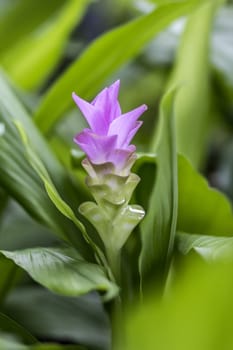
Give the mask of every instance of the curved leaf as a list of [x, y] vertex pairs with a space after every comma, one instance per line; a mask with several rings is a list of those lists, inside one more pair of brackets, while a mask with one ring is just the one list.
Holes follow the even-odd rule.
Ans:
[[233, 262], [233, 237], [208, 236], [196, 234], [191, 234], [180, 232], [177, 236], [177, 245], [178, 249], [181, 253], [186, 255], [192, 251], [194, 251], [199, 255], [209, 262], [219, 261], [226, 262]]
[[178, 177], [179, 199], [177, 229], [182, 232], [199, 233], [206, 235], [222, 235], [224, 236], [233, 235], [233, 213], [231, 205], [224, 194], [215, 189], [210, 187], [204, 177], [200, 175], [184, 157], [179, 156], [178, 163]]
[[91, 253], [87, 245], [82, 236], [72, 223], [61, 215], [50, 201], [45, 191], [43, 184], [31, 166], [26, 158], [24, 148], [20, 139], [13, 121], [16, 117], [27, 131], [29, 139], [40, 156], [55, 184], [64, 199], [68, 202], [70, 206], [77, 207], [83, 201], [82, 197], [81, 186], [78, 192], [76, 187], [72, 182], [68, 174], [59, 162], [38, 130], [24, 108], [11, 89], [5, 79], [1, 75], [0, 80], [0, 121], [4, 123], [5, 127], [5, 132], [0, 138], [0, 172], [1, 170], [0, 182], [3, 187], [10, 194], [35, 218], [50, 228], [52, 228], [54, 233], [57, 234], [64, 239], [68, 239], [74, 245], [82, 249], [83, 254], [87, 253], [90, 257]]
[[[11, 6], [10, 10], [5, 13], [1, 13], [0, 28], [0, 51], [3, 51], [10, 46], [15, 43], [21, 38], [25, 35], [32, 31], [51, 14], [59, 7], [62, 5], [63, 1], [61, 0], [51, 0], [48, 2], [35, 1], [27, 0], [20, 0], [19, 2], [15, 2], [14, 6]], [[17, 22], [17, 31], [15, 26]]]
[[194, 165], [198, 166], [203, 158], [210, 128], [210, 114], [209, 109], [210, 99], [209, 71], [210, 67], [209, 54], [210, 36], [216, 7], [218, 0], [205, 3], [199, 8], [188, 18], [182, 38], [172, 79], [171, 80], [171, 85], [185, 83], [184, 87], [177, 98], [176, 109], [176, 124], [177, 146], [178, 151], [186, 156]]
[[[139, 53], [143, 46], [170, 23], [177, 18], [188, 13], [196, 6], [199, 1], [191, 0], [184, 3], [174, 3], [156, 8], [153, 12], [147, 15], [143, 16], [105, 34], [88, 47], [88, 48], [82, 55], [59, 79], [52, 87], [43, 99], [35, 116], [35, 121], [43, 133], [47, 133], [53, 126], [67, 109], [72, 106], [71, 94], [73, 90], [77, 90], [78, 94], [87, 99], [92, 97], [94, 93], [98, 90], [109, 75], [122, 65]], [[137, 38], [134, 37], [137, 32]]]
[[77, 25], [83, 14], [90, 0], [69, 0], [59, 9], [59, 13], [52, 16], [50, 20], [45, 23], [42, 23], [42, 27], [29, 34], [6, 52], [1, 58], [1, 63], [8, 73], [18, 86], [25, 89], [33, 89], [40, 85], [44, 80], [55, 68], [62, 54], [68, 36], [75, 24]]
[[86, 262], [74, 249], [68, 248], [64, 249], [54, 248], [34, 248], [24, 250], [11, 252], [7, 251], [1, 251], [1, 253], [9, 259], [13, 260], [16, 264], [25, 270], [36, 281], [55, 293], [67, 296], [78, 296], [89, 292], [95, 290], [106, 292], [105, 298], [109, 299], [113, 297], [117, 294], [118, 290], [117, 286], [107, 279], [103, 268], [97, 265]]
[[173, 89], [166, 94], [163, 99], [161, 105], [157, 144], [157, 172], [156, 181], [150, 199], [148, 212], [141, 226], [142, 236], [142, 249], [140, 257], [140, 270], [142, 281], [148, 274], [152, 275], [153, 280], [162, 276], [163, 281], [169, 266], [171, 255], [173, 250], [176, 226], [178, 202], [177, 191], [177, 162], [174, 123], [174, 101], [176, 90]]

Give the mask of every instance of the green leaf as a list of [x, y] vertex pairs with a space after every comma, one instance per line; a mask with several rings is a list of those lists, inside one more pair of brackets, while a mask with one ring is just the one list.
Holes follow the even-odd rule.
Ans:
[[134, 193], [135, 197], [135, 201], [136, 203], [140, 203], [147, 213], [147, 210], [149, 205], [149, 201], [153, 187], [154, 181], [155, 181], [156, 171], [157, 166], [156, 163], [156, 155], [153, 153], [137, 153], [137, 159], [132, 169], [132, 172], [137, 174], [140, 178], [141, 179], [137, 187], [136, 188]]
[[152, 281], [162, 275], [162, 281], [166, 276], [167, 268], [169, 267], [171, 255], [173, 250], [176, 227], [178, 201], [177, 174], [175, 133], [174, 122], [174, 102], [176, 91], [174, 88], [166, 94], [163, 99], [161, 105], [157, 144], [157, 173], [156, 180], [150, 200], [148, 212], [141, 226], [142, 236], [142, 249], [140, 259], [140, 271], [142, 282], [147, 275], [152, 275]]
[[15, 250], [35, 247], [40, 246], [50, 246], [58, 243], [59, 240], [49, 229], [32, 219], [28, 214], [19, 204], [12, 200], [9, 200], [8, 204], [3, 214], [0, 230], [0, 245], [1, 249], [8, 250]]
[[14, 121], [15, 124], [20, 134], [21, 138], [26, 150], [26, 155], [30, 164], [39, 176], [43, 182], [47, 193], [49, 197], [58, 210], [67, 218], [71, 220], [79, 230], [87, 243], [92, 247], [94, 251], [100, 259], [103, 263], [105, 260], [103, 254], [96, 244], [92, 241], [87, 232], [85, 227], [82, 223], [76, 216], [72, 209], [61, 197], [53, 183], [46, 169], [40, 159], [31, 147], [28, 142], [27, 134], [19, 121]]
[[196, 10], [189, 18], [182, 37], [176, 63], [171, 81], [171, 86], [181, 83], [185, 83], [184, 87], [177, 98], [176, 109], [176, 123], [177, 145], [178, 152], [183, 154], [196, 166], [200, 165], [206, 152], [206, 147], [210, 130], [211, 123], [209, 106], [210, 102], [210, 88], [209, 79], [210, 69], [209, 54], [210, 36], [217, 3], [217, 1], [209, 1]]
[[156, 293], [152, 292], [150, 297], [138, 306], [135, 304], [127, 320], [126, 335], [127, 344], [123, 349], [130, 350], [139, 350], [143, 349], [152, 350], [156, 349], [163, 350], [173, 349], [174, 350], [217, 350], [221, 349], [228, 350], [232, 349], [233, 339], [233, 326], [232, 322], [233, 304], [232, 293], [233, 295], [232, 265], [195, 263], [193, 261], [187, 266], [182, 265], [182, 272], [180, 277], [176, 275], [176, 279], [163, 298], [157, 298]]
[[[48, 2], [43, 2], [36, 0], [32, 2], [31, 0], [21, 0], [10, 6], [10, 10], [8, 10], [4, 15], [4, 12], [0, 14], [1, 15], [0, 26], [0, 51], [2, 51], [9, 47], [25, 35], [34, 30], [40, 23], [44, 21], [59, 7], [63, 4], [63, 0], [51, 0]], [[17, 23], [17, 29], [15, 28]]]
[[209, 187], [207, 182], [204, 177], [199, 174], [184, 157], [179, 156], [178, 163], [178, 173], [179, 203], [177, 227], [178, 231], [194, 233], [200, 233], [206, 235], [221, 235], [226, 236], [233, 235], [233, 213], [231, 205], [224, 194], [213, 188]]
[[4, 305], [4, 312], [21, 324], [40, 339], [46, 339], [55, 342], [61, 342], [65, 340], [71, 343], [76, 343], [84, 345], [91, 349], [106, 350], [110, 348], [110, 326], [108, 318], [101, 300], [97, 293], [92, 293], [79, 297], [65, 297], [52, 293], [48, 290], [35, 285], [16, 288], [9, 296]]
[[9, 292], [14, 285], [16, 281], [19, 270], [15, 264], [11, 261], [2, 256], [0, 256], [0, 269], [1, 273], [0, 286], [0, 304], [2, 303], [5, 297]]
[[6, 315], [1, 312], [0, 313], [0, 327], [1, 331], [7, 332], [11, 332], [11, 333], [16, 335], [23, 341], [27, 344], [32, 344], [37, 343], [37, 341], [27, 330], [12, 319], [10, 318]]
[[17, 118], [26, 130], [29, 136], [29, 140], [33, 145], [34, 149], [40, 154], [40, 156], [55, 184], [64, 199], [68, 201], [69, 205], [78, 206], [82, 200], [82, 193], [77, 194], [77, 189], [71, 181], [67, 173], [58, 161], [46, 142], [40, 134], [33, 122], [19, 101], [13, 93], [4, 78], [0, 76], [0, 121], [5, 123], [5, 132], [0, 138], [0, 170], [1, 172], [0, 183], [32, 216], [52, 229], [54, 233], [67, 240], [67, 239], [82, 250], [83, 254], [88, 253], [88, 248], [80, 232], [67, 220], [60, 214], [49, 200], [42, 183], [40, 179], [32, 168], [25, 156], [25, 151], [13, 121]]
[[106, 293], [105, 298], [112, 298], [118, 293], [118, 287], [108, 280], [106, 276], [103, 268], [95, 264], [87, 263], [74, 249], [44, 248], [33, 248], [24, 250], [12, 252], [6, 251], [0, 251], [3, 255], [12, 260], [29, 274], [36, 281], [55, 293], [68, 296], [78, 296], [89, 292], [95, 290], [101, 291]]
[[66, 2], [59, 10], [59, 13], [55, 13], [48, 21], [20, 41], [11, 48], [2, 56], [1, 61], [2, 64], [11, 77], [21, 88], [28, 89], [33, 89], [42, 83], [55, 68], [62, 54], [68, 36], [73, 28], [81, 18], [90, 0], [71, 0]]
[[233, 237], [206, 236], [205, 235], [184, 233], [180, 231], [177, 235], [177, 245], [178, 249], [181, 253], [185, 255], [192, 251], [196, 251], [195, 252], [209, 262], [215, 262], [213, 261], [222, 262], [233, 262]]
[[[107, 33], [102, 36], [89, 46], [79, 59], [62, 75], [45, 96], [41, 103], [35, 116], [35, 121], [43, 133], [47, 133], [59, 119], [67, 109], [71, 107], [73, 103], [71, 97], [72, 90], [75, 90], [85, 99], [91, 98], [102, 85], [109, 76], [112, 73], [123, 64], [138, 54], [144, 45], [152, 39], [156, 34], [162, 30], [175, 19], [188, 13], [197, 6], [198, 1], [193, 0], [185, 3], [175, 3], [159, 7], [149, 14], [132, 21], [129, 23]], [[135, 40], [135, 33], [137, 33], [137, 40]]]
[[61, 345], [49, 343], [49, 344], [44, 343], [39, 345], [32, 345], [30, 346], [22, 344], [18, 339], [14, 339], [14, 338], [11, 334], [5, 333], [1, 334], [0, 332], [0, 347], [1, 349], [20, 350], [86, 350], [86, 348], [76, 345]]

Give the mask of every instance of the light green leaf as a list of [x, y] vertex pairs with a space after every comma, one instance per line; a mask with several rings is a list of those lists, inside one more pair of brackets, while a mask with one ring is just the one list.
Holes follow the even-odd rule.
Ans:
[[[58, 8], [63, 4], [63, 0], [51, 0], [47, 2], [43, 2], [36, 0], [32, 2], [31, 0], [21, 0], [11, 4], [11, 5], [9, 10], [4, 13], [4, 11], [0, 13], [0, 51], [3, 51], [15, 43], [21, 38], [25, 35], [31, 32], [41, 23], [54, 12]], [[15, 27], [17, 22], [17, 28]]]
[[182, 232], [199, 233], [206, 235], [221, 235], [226, 236], [233, 235], [233, 213], [231, 205], [224, 194], [213, 188], [209, 187], [207, 182], [204, 177], [199, 174], [184, 157], [179, 156], [178, 165], [178, 173], [179, 203], [178, 214], [177, 229]]
[[233, 325], [232, 321], [233, 305], [233, 301], [232, 296], [233, 292], [232, 269], [232, 264], [226, 265], [206, 264], [204, 263], [196, 264], [193, 261], [187, 266], [182, 265], [182, 271], [181, 276], [175, 275], [176, 279], [170, 287], [168, 293], [161, 298], [156, 298], [156, 293], [152, 292], [150, 297], [138, 306], [135, 304], [127, 320], [126, 335], [127, 345], [123, 348], [126, 350], [139, 350], [143, 349], [152, 350], [157, 349], [162, 350], [166, 350], [170, 349], [175, 350], [217, 350], [221, 349], [228, 350], [232, 349], [233, 339]]
[[206, 147], [210, 130], [210, 112], [209, 107], [210, 101], [209, 68], [210, 70], [209, 54], [210, 36], [217, 3], [215, 0], [206, 2], [199, 8], [188, 18], [182, 38], [173, 75], [171, 81], [171, 87], [175, 84], [184, 83], [185, 85], [177, 98], [176, 111], [176, 123], [177, 145], [178, 151], [186, 156], [195, 166], [199, 166], [206, 152]]
[[192, 251], [194, 251], [199, 255], [209, 262], [219, 261], [226, 262], [233, 262], [233, 237], [206, 236], [205, 235], [184, 233], [180, 231], [177, 235], [177, 246], [179, 251], [183, 254], [187, 254]]
[[3, 66], [17, 85], [25, 89], [33, 89], [40, 85], [44, 80], [55, 68], [62, 54], [68, 36], [73, 28], [81, 18], [90, 0], [68, 0], [59, 10], [59, 12], [54, 15], [41, 26], [13, 46], [2, 56], [1, 61]]
[[0, 251], [3, 255], [12, 260], [29, 274], [36, 281], [55, 293], [68, 296], [78, 296], [89, 292], [95, 290], [106, 292], [106, 298], [112, 298], [118, 293], [118, 287], [108, 280], [106, 276], [103, 268], [95, 264], [87, 263], [74, 249], [68, 248], [61, 249], [59, 248], [33, 248], [24, 250], [12, 252], [6, 251]]
[[5, 131], [5, 124], [4, 123], [0, 123], [0, 136], [4, 135]]
[[[35, 120], [41, 131], [45, 133], [49, 131], [64, 113], [68, 109], [72, 106], [71, 92], [75, 89], [78, 94], [87, 99], [92, 97], [102, 85], [109, 75], [122, 65], [139, 53], [143, 46], [175, 19], [188, 13], [196, 7], [198, 2], [194, 0], [183, 3], [175, 3], [159, 7], [152, 12], [114, 30], [105, 34], [90, 45], [78, 60], [66, 71], [52, 87], [43, 99], [35, 116]], [[135, 33], [137, 33], [137, 38], [135, 41]]]
[[177, 185], [177, 173], [175, 132], [174, 123], [174, 101], [176, 90], [173, 89], [165, 95], [162, 101], [160, 111], [160, 115], [157, 144], [157, 173], [156, 180], [150, 200], [148, 212], [141, 226], [142, 236], [142, 249], [140, 259], [140, 270], [142, 281], [150, 274], [153, 280], [160, 277], [164, 278], [170, 263], [170, 260], [173, 249], [176, 227], [178, 201], [177, 196], [178, 192]]

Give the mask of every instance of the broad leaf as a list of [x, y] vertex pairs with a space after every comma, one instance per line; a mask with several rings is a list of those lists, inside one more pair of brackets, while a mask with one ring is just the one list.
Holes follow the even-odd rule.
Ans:
[[15, 289], [9, 296], [4, 305], [4, 312], [21, 324], [40, 339], [46, 339], [52, 342], [62, 342], [66, 341], [72, 343], [78, 343], [94, 349], [102, 350], [106, 350], [110, 348], [110, 326], [108, 318], [101, 301], [97, 293], [93, 293], [80, 297], [66, 297], [57, 295], [43, 288], [36, 286], [26, 286]]
[[157, 173], [155, 185], [150, 199], [148, 212], [141, 226], [142, 236], [142, 249], [140, 259], [140, 270], [142, 281], [148, 274], [152, 275], [152, 281], [162, 276], [164, 280], [169, 265], [174, 243], [174, 239], [176, 230], [177, 210], [178, 205], [177, 201], [177, 162], [174, 123], [174, 101], [176, 90], [172, 90], [165, 95], [161, 104], [160, 115], [156, 153], [157, 153]]
[[194, 251], [199, 255], [209, 262], [219, 261], [228, 262], [233, 262], [233, 237], [208, 236], [197, 234], [191, 234], [180, 232], [177, 236], [177, 245], [178, 249], [181, 253], [186, 255], [192, 251]]
[[81, 233], [86, 242], [93, 248], [93, 252], [96, 252], [97, 255], [103, 263], [105, 260], [103, 254], [96, 244], [92, 241], [87, 232], [85, 227], [82, 223], [76, 216], [74, 212], [70, 206], [64, 201], [58, 192], [53, 182], [52, 181], [50, 176], [40, 159], [31, 147], [28, 142], [27, 134], [23, 128], [21, 123], [19, 121], [15, 121], [15, 124], [20, 134], [23, 143], [25, 147], [26, 153], [27, 158], [32, 167], [36, 172], [43, 182], [47, 193], [49, 197], [58, 210], [67, 218], [71, 220], [75, 225]]
[[178, 167], [178, 171], [179, 205], [178, 214], [177, 229], [182, 232], [199, 233], [206, 235], [221, 235], [226, 236], [233, 235], [233, 213], [231, 205], [224, 194], [215, 189], [210, 187], [204, 177], [200, 175], [184, 157], [179, 156]]
[[195, 264], [192, 262], [187, 266], [182, 265], [182, 272], [181, 276], [174, 275], [175, 281], [169, 286], [168, 293], [162, 298], [157, 298], [156, 293], [152, 292], [150, 298], [141, 303], [139, 307], [135, 304], [127, 320], [126, 335], [127, 344], [123, 349], [130, 350], [139, 350], [143, 349], [152, 350], [156, 349], [163, 350], [173, 349], [174, 350], [217, 350], [221, 349], [228, 350], [232, 349], [233, 341], [233, 325], [232, 321], [233, 305], [232, 293], [233, 295], [232, 265], [212, 265], [203, 263]]
[[58, 161], [37, 129], [20, 102], [13, 93], [4, 78], [0, 77], [0, 121], [4, 122], [5, 128], [5, 132], [0, 138], [0, 169], [1, 173], [0, 182], [3, 187], [34, 217], [54, 230], [52, 231], [64, 239], [68, 239], [73, 244], [80, 247], [83, 253], [87, 252], [88, 248], [82, 236], [74, 226], [59, 213], [48, 198], [41, 181], [29, 163], [25, 156], [25, 151], [13, 121], [15, 119], [19, 120], [28, 133], [30, 141], [38, 152], [49, 173], [57, 187], [69, 204], [77, 207], [82, 197], [81, 193], [77, 194], [77, 190], [69, 178], [68, 174]]
[[86, 262], [74, 249], [44, 248], [33, 248], [24, 250], [12, 252], [6, 251], [0, 251], [3, 255], [12, 260], [19, 266], [25, 270], [36, 281], [55, 293], [68, 296], [78, 296], [89, 292], [95, 290], [101, 291], [106, 293], [105, 297], [106, 299], [114, 297], [117, 294], [118, 290], [117, 286], [110, 282], [106, 276], [104, 269], [97, 265]]
[[[175, 19], [188, 13], [197, 6], [198, 1], [193, 0], [183, 3], [175, 3], [159, 7], [152, 12], [114, 30], [105, 34], [88, 47], [82, 55], [59, 79], [52, 87], [43, 99], [35, 116], [35, 120], [42, 132], [46, 133], [50, 130], [63, 114], [68, 109], [72, 106], [71, 92], [75, 89], [79, 95], [86, 99], [91, 98], [102, 85], [107, 78], [112, 73], [123, 64], [138, 54], [144, 45], [148, 42], [159, 32]], [[135, 40], [135, 33], [137, 33], [137, 40]]]

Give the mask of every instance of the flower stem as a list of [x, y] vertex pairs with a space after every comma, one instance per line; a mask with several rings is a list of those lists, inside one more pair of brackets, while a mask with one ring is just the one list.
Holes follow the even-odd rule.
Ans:
[[123, 316], [122, 303], [120, 295], [119, 296], [115, 298], [112, 302], [111, 309], [111, 313], [110, 317], [111, 317], [112, 338], [112, 350], [122, 350], [124, 347], [124, 327]]
[[[112, 350], [121, 350], [124, 344], [123, 316], [123, 312], [121, 295], [119, 294], [116, 298], [112, 300], [109, 311], [110, 315], [112, 331]], [[121, 250], [117, 250], [109, 246], [107, 250], [106, 248], [108, 262], [109, 264], [115, 281], [121, 289]]]
[[113, 275], [116, 283], [117, 283], [120, 288], [121, 286], [121, 251], [114, 249], [115, 248], [110, 246], [106, 248], [107, 259]]

